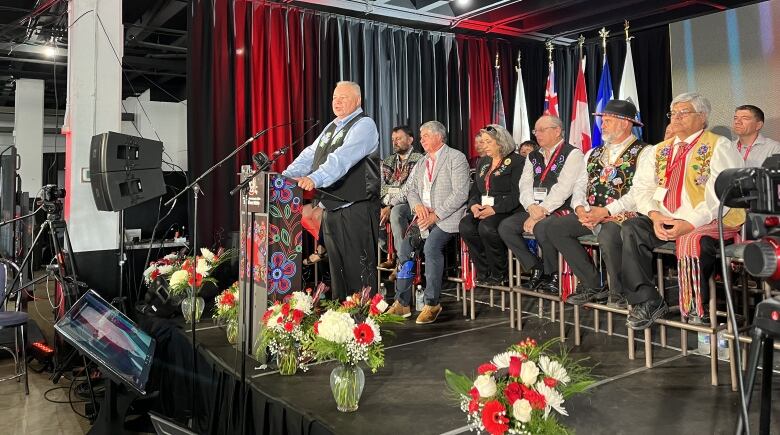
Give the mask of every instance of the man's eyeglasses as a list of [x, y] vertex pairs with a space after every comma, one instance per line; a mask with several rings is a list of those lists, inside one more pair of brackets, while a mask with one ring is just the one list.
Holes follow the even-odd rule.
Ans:
[[678, 117], [683, 118], [690, 114], [700, 113], [700, 112], [684, 110], [680, 110], [682, 111], [673, 111], [666, 113], [666, 117], [670, 119]]
[[537, 129], [532, 130], [532, 134], [536, 135], [542, 133], [550, 129], [558, 128], [554, 126], [550, 126], [552, 127], [544, 127]]

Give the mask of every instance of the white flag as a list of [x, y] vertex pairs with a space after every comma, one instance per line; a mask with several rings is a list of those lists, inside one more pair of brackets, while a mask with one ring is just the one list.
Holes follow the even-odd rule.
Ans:
[[523, 84], [522, 71], [519, 65], [516, 69], [518, 73], [518, 77], [514, 102], [514, 112], [512, 130], [512, 135], [517, 147], [523, 142], [529, 140], [531, 136], [527, 111], [526, 101]]
[[[630, 101], [636, 107], [637, 111], [636, 119], [641, 122], [640, 110], [634, 68], [631, 46], [630, 41], [627, 41], [627, 51], [622, 75], [618, 95], [619, 99]], [[640, 126], [634, 125], [633, 134], [640, 138], [642, 137], [642, 131]]]

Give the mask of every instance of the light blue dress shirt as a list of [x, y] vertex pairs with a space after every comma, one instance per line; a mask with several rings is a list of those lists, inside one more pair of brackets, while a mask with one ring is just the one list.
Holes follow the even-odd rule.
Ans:
[[328, 187], [343, 177], [359, 161], [377, 150], [379, 141], [378, 131], [375, 123], [370, 117], [365, 117], [356, 122], [350, 129], [345, 137], [341, 146], [330, 154], [321, 166], [316, 171], [311, 172], [314, 156], [324, 132], [335, 122], [334, 136], [352, 119], [363, 112], [362, 108], [358, 108], [348, 116], [340, 120], [336, 119], [327, 125], [323, 131], [312, 144], [304, 149], [281, 175], [293, 178], [307, 176], [312, 180], [316, 188]]

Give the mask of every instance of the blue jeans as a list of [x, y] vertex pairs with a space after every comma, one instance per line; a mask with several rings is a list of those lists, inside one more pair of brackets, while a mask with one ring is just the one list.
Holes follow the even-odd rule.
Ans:
[[[444, 248], [454, 234], [443, 231], [439, 227], [435, 226], [430, 229], [430, 234], [424, 241], [425, 271], [426, 285], [424, 296], [426, 304], [432, 306], [438, 305], [442, 286], [442, 278], [444, 267]], [[411, 245], [408, 239], [404, 238], [398, 253], [399, 270], [395, 286], [396, 292], [395, 299], [404, 306], [410, 306], [412, 295], [412, 286], [415, 271], [413, 254]]]
[[[393, 236], [393, 242], [396, 255], [400, 252], [404, 234], [412, 219], [411, 211], [408, 203], [402, 203], [391, 208], [389, 220]], [[387, 236], [385, 230], [385, 226], [380, 227], [380, 246], [383, 252], [387, 252]]]

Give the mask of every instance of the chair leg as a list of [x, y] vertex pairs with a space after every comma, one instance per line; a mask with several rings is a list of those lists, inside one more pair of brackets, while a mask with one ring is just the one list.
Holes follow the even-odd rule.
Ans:
[[687, 356], [688, 354], [688, 346], [687, 342], [688, 334], [687, 330], [681, 329], [680, 334], [681, 332], [681, 352], [683, 356]]
[[600, 310], [596, 309], [593, 310], [594, 318], [594, 332], [599, 334], [600, 330]]
[[[459, 283], [457, 285], [460, 290], [461, 290], [462, 296], [461, 300], [462, 304], [462, 313], [465, 318], [468, 314], [468, 303], [467, 292], [465, 286], [465, 284]], [[473, 288], [471, 291], [473, 292]]]
[[470, 318], [471, 320], [475, 320], [475, 301], [476, 285], [475, 287], [471, 289], [470, 308]]
[[580, 329], [580, 315], [579, 306], [574, 306], [574, 332], [575, 346], [579, 346], [581, 342]]
[[506, 293], [503, 291], [501, 291], [501, 298], [500, 296], [501, 304], [501, 310], [502, 312], [506, 310], [506, 304], [505, 299]]
[[710, 335], [711, 369], [711, 383], [714, 387], [718, 385], [718, 356], [717, 352], [718, 346], [718, 341], [717, 336], [714, 332], [718, 326], [717, 319], [716, 292], [714, 277], [711, 277], [709, 281], [710, 290], [709, 305], [710, 322], [711, 322], [710, 326], [713, 332]]
[[[734, 334], [735, 338], [728, 340], [728, 352], [730, 375], [731, 383], [731, 387], [732, 391], [737, 391], [737, 379], [735, 355], [736, 355], [735, 346], [738, 342], [739, 337], [738, 334]], [[733, 331], [730, 320], [727, 316], [727, 331], [731, 334]]]
[[613, 334], [613, 314], [610, 310], [610, 312], [607, 312], [607, 334], [610, 336], [614, 335]]
[[645, 366], [648, 368], [652, 368], [652, 333], [651, 328], [644, 329], [645, 349]]
[[[510, 305], [509, 309], [510, 313], [510, 328], [514, 328], [515, 322], [515, 318], [516, 314], [515, 309], [515, 299], [513, 294], [510, 290], [509, 295], [509, 299]], [[503, 297], [503, 292], [502, 295]]]
[[[656, 257], [658, 288], [661, 297], [665, 299], [665, 290], [663, 272], [663, 263], [662, 258], [659, 254]], [[666, 348], [666, 325], [660, 325], [660, 340], [662, 348]]]
[[516, 318], [517, 326], [517, 330], [520, 331], [522, 330], [522, 319], [523, 315], [522, 306], [522, 294], [518, 292], [517, 295], [517, 314]]
[[489, 291], [489, 295], [490, 301], [489, 305], [490, 307], [494, 307], [494, 290], [491, 288]]
[[26, 327], [22, 326], [19, 328], [21, 336], [21, 359], [20, 363], [24, 379], [25, 391], [25, 395], [29, 395], [29, 389], [28, 376], [26, 356], [26, 341], [25, 328]]
[[[561, 301], [559, 302], [558, 302], [560, 309], [559, 321], [560, 339], [562, 343], [566, 340], [565, 333], [565, 304]], [[553, 303], [553, 308], [555, 305], [555, 303]]]
[[629, 328], [628, 329], [627, 337], [628, 345], [628, 356], [629, 360], [634, 360], [635, 358], [635, 333], [633, 329]]

